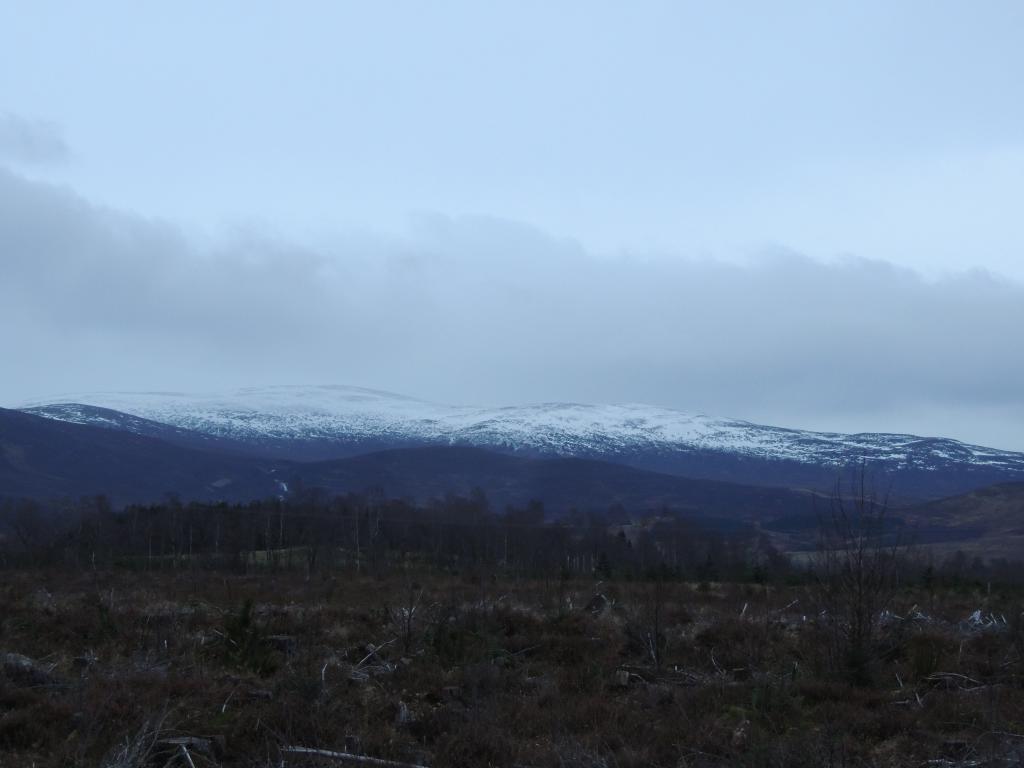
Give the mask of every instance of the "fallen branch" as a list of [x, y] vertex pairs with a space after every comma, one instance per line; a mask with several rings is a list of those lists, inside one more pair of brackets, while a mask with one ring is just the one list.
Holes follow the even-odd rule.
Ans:
[[[361, 667], [372, 657], [380, 658], [376, 653], [397, 640], [397, 638], [393, 638], [378, 646], [370, 645], [371, 651], [354, 667], [358, 669]], [[381, 663], [386, 663], [382, 659]]]
[[925, 678], [930, 682], [943, 682], [948, 686], [958, 681], [962, 683], [969, 683], [974, 685], [966, 686], [962, 684], [957, 686], [964, 689], [984, 687], [983, 683], [977, 680], [961, 674], [952, 672], [937, 672]]
[[358, 763], [364, 765], [379, 766], [383, 768], [427, 768], [417, 764], [399, 762], [350, 753], [298, 746], [285, 746], [280, 748], [281, 753], [296, 754], [304, 754]]
[[513, 658], [530, 652], [542, 647], [542, 644], [532, 646], [528, 647], [515, 652], [510, 652], [506, 650], [502, 649], [504, 653], [506, 653], [509, 658]]
[[795, 599], [785, 606], [779, 609], [776, 609], [775, 613], [780, 613], [788, 610], [794, 607], [799, 603], [799, 599]]

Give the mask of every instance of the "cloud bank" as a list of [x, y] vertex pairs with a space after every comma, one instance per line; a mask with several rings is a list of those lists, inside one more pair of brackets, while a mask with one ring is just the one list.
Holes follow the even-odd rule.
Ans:
[[934, 280], [884, 262], [856, 259], [825, 263], [783, 250], [740, 264], [707, 260], [591, 254], [576, 243], [514, 222], [476, 217], [420, 216], [401, 234], [344, 233], [311, 248], [257, 231], [241, 232], [214, 244], [201, 244], [171, 224], [93, 205], [73, 192], [0, 170], [0, 339], [6, 362], [0, 382], [0, 405], [82, 390], [155, 389], [205, 390], [275, 383], [352, 383], [450, 402], [498, 404], [548, 400], [640, 401], [791, 426], [926, 432], [1024, 450], [1024, 367], [1020, 331], [1024, 326], [1024, 286], [981, 271]]
[[0, 113], [0, 160], [29, 165], [45, 165], [62, 163], [69, 159], [70, 151], [59, 128], [53, 123], [37, 120], [32, 120], [10, 113]]

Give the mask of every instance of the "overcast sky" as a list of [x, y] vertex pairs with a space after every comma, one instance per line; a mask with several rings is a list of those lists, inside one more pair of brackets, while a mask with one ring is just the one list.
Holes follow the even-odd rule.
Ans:
[[1024, 450], [1024, 21], [1020, 2], [734, 3], [572, 2], [24, 3], [0, 2], [0, 406], [78, 390], [208, 390], [275, 383], [349, 383], [455, 403], [504, 404], [549, 400], [640, 401], [788, 426], [854, 431], [911, 431]]

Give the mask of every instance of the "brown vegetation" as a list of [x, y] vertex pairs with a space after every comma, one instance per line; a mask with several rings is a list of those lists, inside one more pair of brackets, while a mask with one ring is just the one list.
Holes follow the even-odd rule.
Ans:
[[1024, 596], [1017, 566], [958, 557], [934, 564], [922, 552], [912, 559], [862, 488], [845, 501], [838, 494], [822, 523], [819, 556], [802, 567], [777, 554], [755, 530], [707, 531], [661, 515], [628, 525], [586, 516], [550, 523], [539, 505], [494, 515], [480, 494], [419, 509], [380, 497], [304, 498], [238, 506], [166, 504], [114, 512], [101, 500], [87, 500], [61, 521], [22, 503], [5, 507], [8, 534], [0, 547], [0, 766], [109, 768], [314, 765], [545, 766], [971, 766], [1016, 764], [1024, 753]]
[[413, 764], [481, 766], [768, 766], [879, 765], [982, 765], [1018, 755], [1024, 703], [1020, 609], [1016, 595], [939, 587], [935, 615], [923, 612], [928, 598], [920, 588], [903, 588], [879, 623], [872, 650], [877, 660], [869, 684], [854, 685], [836, 674], [830, 660], [829, 625], [816, 619], [813, 586], [578, 579], [515, 579], [484, 573], [397, 572], [380, 578], [341, 572], [307, 577], [298, 569], [245, 575], [185, 570], [164, 573], [28, 571], [8, 572], [0, 592], [0, 648], [21, 657], [5, 662], [0, 679], [0, 764], [7, 766], [133, 766], [174, 764], [260, 766], [345, 764], [343, 759], [285, 749], [301, 747]]

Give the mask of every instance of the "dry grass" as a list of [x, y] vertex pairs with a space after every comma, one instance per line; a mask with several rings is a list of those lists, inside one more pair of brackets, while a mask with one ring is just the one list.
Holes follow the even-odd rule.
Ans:
[[[1006, 765], [1024, 742], [1024, 682], [1018, 596], [959, 592], [925, 596], [905, 589], [879, 637], [871, 686], [852, 687], [836, 679], [823, 652], [822, 632], [804, 589], [747, 585], [666, 583], [657, 594], [650, 583], [523, 581], [423, 574], [374, 579], [344, 573], [306, 579], [290, 573], [243, 576], [205, 573], [145, 574], [118, 572], [79, 575], [36, 571], [6, 573], [0, 592], [0, 651], [32, 657], [44, 678], [0, 673], [0, 766], [164, 766], [170, 737], [195, 736], [194, 765], [241, 766], [315, 765], [315, 758], [279, 754], [281, 745], [300, 745], [433, 766], [811, 766]], [[1007, 625], [986, 629], [958, 624], [978, 608], [1007, 617]], [[927, 604], [929, 617], [909, 619], [913, 603]], [[649, 650], [652, 636], [660, 652], [657, 666]], [[417, 605], [412, 620], [402, 608]]]

